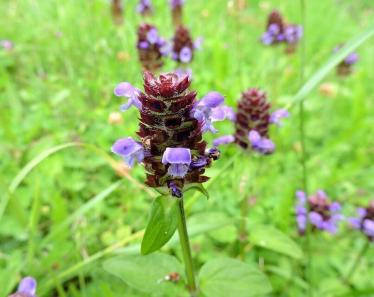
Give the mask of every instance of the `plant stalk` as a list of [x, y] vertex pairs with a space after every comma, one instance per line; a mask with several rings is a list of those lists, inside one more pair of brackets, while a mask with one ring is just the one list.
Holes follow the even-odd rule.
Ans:
[[178, 200], [178, 230], [179, 236], [185, 267], [187, 279], [188, 289], [190, 293], [191, 297], [196, 297], [198, 293], [197, 291], [197, 287], [195, 279], [194, 271], [190, 245], [187, 229], [186, 219], [185, 215], [183, 198]]
[[352, 266], [345, 277], [343, 278], [343, 282], [348, 285], [355, 272], [359, 265], [361, 261], [361, 260], [368, 250], [371, 243], [368, 239], [361, 249], [354, 262]]

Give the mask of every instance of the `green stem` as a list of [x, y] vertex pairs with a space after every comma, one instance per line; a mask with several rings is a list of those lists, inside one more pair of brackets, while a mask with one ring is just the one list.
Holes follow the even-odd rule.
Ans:
[[188, 234], [187, 229], [185, 213], [184, 208], [183, 198], [178, 200], [178, 230], [180, 242], [182, 250], [183, 257], [185, 265], [188, 287], [191, 297], [197, 296], [197, 288], [195, 280], [191, 251]]
[[361, 261], [361, 260], [366, 253], [371, 243], [368, 239], [361, 249], [354, 262], [352, 266], [345, 277], [343, 278], [343, 282], [348, 285], [349, 285], [350, 280], [353, 276]]

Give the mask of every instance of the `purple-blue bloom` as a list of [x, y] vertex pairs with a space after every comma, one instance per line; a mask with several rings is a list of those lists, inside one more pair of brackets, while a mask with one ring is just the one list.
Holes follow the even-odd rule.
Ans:
[[285, 30], [284, 35], [285, 41], [290, 44], [295, 44], [300, 40], [303, 35], [303, 27], [298, 25], [288, 25]]
[[216, 138], [213, 142], [213, 146], [216, 147], [221, 146], [219, 145], [224, 145], [232, 143], [236, 140], [235, 139], [233, 135], [225, 135], [227, 136], [222, 136], [218, 138]]
[[357, 62], [359, 58], [357, 53], [353, 52], [354, 53], [350, 53], [344, 60], [344, 62], [348, 65], [352, 65], [356, 63], [357, 63]]
[[22, 279], [15, 294], [8, 296], [11, 297], [36, 297], [36, 292], [37, 284], [35, 279], [31, 277], [26, 277]]
[[191, 61], [192, 57], [192, 50], [188, 47], [186, 46], [182, 48], [179, 54], [179, 58], [182, 63], [189, 63]]
[[365, 234], [370, 241], [374, 242], [374, 201], [372, 201], [367, 208], [358, 208], [357, 211], [357, 217], [348, 218], [348, 222], [350, 223], [353, 228], [360, 230]]
[[156, 44], [159, 39], [159, 37], [158, 32], [156, 28], [152, 28], [152, 30], [151, 28], [147, 34], [147, 39], [150, 44]]
[[140, 0], [136, 8], [139, 13], [144, 15], [145, 14], [152, 13], [153, 9], [151, 2], [151, 0]]
[[167, 147], [165, 151], [162, 158], [162, 163], [165, 165], [169, 164], [168, 173], [170, 175], [173, 177], [182, 177], [182, 178], [187, 174], [189, 167], [191, 163], [191, 153], [190, 149], [184, 148], [171, 148]]
[[275, 151], [275, 146], [273, 142], [269, 139], [261, 136], [256, 130], [251, 130], [248, 135], [248, 138], [251, 144], [252, 148], [256, 151], [257, 151], [262, 154], [270, 154]]
[[141, 143], [137, 142], [130, 137], [126, 138], [123, 138], [116, 141], [111, 148], [112, 152], [122, 157], [128, 165], [129, 167], [133, 167], [136, 160], [139, 164], [143, 161], [144, 157], [144, 152], [143, 147]]
[[280, 126], [281, 125], [281, 121], [284, 117], [285, 118], [289, 117], [289, 112], [285, 109], [280, 109], [273, 112], [270, 117], [270, 123], [276, 124], [276, 125]]
[[119, 97], [127, 97], [129, 101], [125, 104], [121, 106], [120, 111], [124, 111], [128, 109], [133, 105], [140, 110], [142, 106], [140, 100], [139, 102], [138, 96], [140, 95], [140, 91], [129, 83], [127, 82], [122, 82], [118, 84], [114, 90], [114, 94]]

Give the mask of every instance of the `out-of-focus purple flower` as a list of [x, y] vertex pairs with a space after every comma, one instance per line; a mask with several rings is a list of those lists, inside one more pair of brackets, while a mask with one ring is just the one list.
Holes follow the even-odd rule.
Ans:
[[353, 52], [354, 53], [350, 53], [344, 60], [344, 62], [348, 65], [352, 65], [356, 63], [357, 63], [357, 62], [359, 58], [357, 53]]
[[187, 174], [189, 167], [191, 163], [191, 153], [190, 149], [184, 148], [166, 148], [162, 158], [162, 163], [165, 165], [169, 164], [168, 173], [170, 175], [173, 177], [182, 177], [182, 178]]
[[114, 90], [114, 94], [119, 97], [125, 97], [129, 98], [127, 103], [122, 105], [120, 109], [122, 110], [120, 111], [124, 111], [128, 109], [133, 105], [140, 110], [142, 106], [138, 98], [140, 94], [140, 92], [137, 88], [133, 87], [130, 83], [126, 82], [122, 82], [118, 84]]
[[191, 61], [192, 57], [192, 50], [188, 47], [183, 47], [181, 51], [180, 50], [179, 59], [182, 63], [189, 63]]
[[221, 146], [219, 145], [224, 145], [232, 143], [236, 140], [235, 139], [233, 135], [225, 135], [227, 136], [222, 136], [218, 138], [216, 138], [213, 142], [213, 146], [216, 147]]
[[303, 34], [303, 27], [298, 25], [294, 25], [290, 24], [292, 25], [287, 25], [287, 26], [284, 33], [284, 38], [287, 43], [292, 44], [296, 44], [302, 38]]
[[136, 8], [137, 12], [143, 15], [144, 16], [148, 15], [153, 13], [153, 7], [151, 3], [151, 0], [139, 0], [139, 2]]
[[31, 277], [26, 277], [22, 279], [15, 294], [8, 296], [11, 297], [36, 297], [36, 292], [37, 284], [35, 279]]
[[[341, 205], [337, 202], [329, 202], [328, 197], [324, 191], [320, 190], [313, 195], [308, 198], [305, 192], [301, 191], [296, 191], [297, 203], [295, 209], [296, 215], [296, 219], [298, 227], [299, 233], [301, 235], [305, 234], [306, 226], [308, 220], [312, 226], [316, 229], [325, 231], [329, 233], [334, 234], [337, 232], [339, 223], [344, 220], [344, 216], [340, 213], [341, 209]], [[301, 226], [299, 222], [301, 216], [305, 216], [306, 221], [305, 226]]]
[[258, 152], [262, 154], [270, 154], [275, 151], [275, 146], [273, 142], [269, 139], [261, 136], [256, 130], [251, 130], [248, 135], [249, 140], [253, 149]]
[[[355, 52], [350, 52], [345, 58], [345, 59], [340, 62], [337, 67], [337, 74], [342, 76], [346, 76], [350, 74], [353, 70], [353, 65], [357, 63], [359, 59], [359, 57], [357, 53]], [[339, 44], [341, 45], [336, 46], [333, 51], [335, 53], [339, 52], [343, 46], [343, 44]]]
[[7, 51], [11, 51], [12, 50], [14, 46], [12, 41], [8, 40], [1, 40], [0, 43], [2, 48]]
[[156, 44], [156, 43], [159, 39], [159, 37], [158, 32], [156, 28], [152, 28], [152, 29], [148, 31], [147, 35], [147, 39], [150, 44]]
[[130, 137], [126, 138], [123, 138], [116, 141], [111, 148], [112, 152], [122, 157], [128, 165], [128, 166], [133, 167], [136, 160], [139, 164], [143, 161], [144, 157], [144, 151], [143, 147], [141, 143], [137, 142]]
[[190, 68], [184, 69], [186, 68], [177, 68], [175, 71], [176, 74], [180, 77], [187, 75], [191, 78], [192, 78], [192, 69]]
[[281, 125], [281, 121], [284, 117], [285, 118], [289, 117], [289, 112], [285, 109], [281, 109], [274, 111], [270, 116], [270, 123], [271, 123], [275, 124], [279, 126]]
[[212, 117], [215, 115], [217, 116], [218, 111], [216, 110], [214, 113], [214, 109], [219, 108], [224, 101], [224, 97], [219, 93], [213, 91], [204, 96], [196, 105], [192, 112], [192, 116], [202, 123], [202, 128], [203, 132], [210, 131], [215, 134], [217, 131], [212, 124], [211, 122], [221, 120], [217, 117]]
[[357, 217], [354, 217], [348, 218], [348, 221], [353, 228], [359, 230], [364, 234], [365, 234], [369, 241], [374, 242], [374, 201], [372, 201], [367, 208], [358, 208], [357, 211]]
[[204, 38], [203, 37], [199, 37], [195, 39], [194, 44], [194, 48], [198, 50], [200, 50], [202, 47], [204, 40]]

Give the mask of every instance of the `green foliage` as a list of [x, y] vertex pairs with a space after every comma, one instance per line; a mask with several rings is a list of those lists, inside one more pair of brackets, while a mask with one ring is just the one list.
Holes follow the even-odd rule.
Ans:
[[241, 297], [264, 296], [270, 293], [272, 290], [271, 286], [266, 276], [257, 268], [241, 261], [227, 258], [222, 258], [209, 261], [202, 267], [199, 275], [200, 287], [202, 292], [208, 297], [221, 297], [234, 296]]
[[159, 196], [153, 201], [147, 226], [144, 235], [141, 246], [141, 252], [144, 256], [159, 249], [167, 243], [171, 238], [175, 232], [177, 228], [178, 223], [177, 210], [177, 199], [173, 198], [169, 196]]

